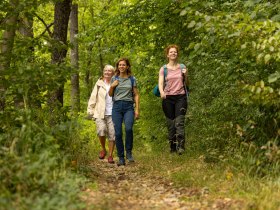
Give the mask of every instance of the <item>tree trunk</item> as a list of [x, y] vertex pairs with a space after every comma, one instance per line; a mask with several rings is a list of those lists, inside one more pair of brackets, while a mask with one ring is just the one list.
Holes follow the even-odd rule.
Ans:
[[91, 53], [92, 55], [93, 46], [91, 43], [90, 45], [87, 49], [87, 56], [88, 56], [85, 75], [85, 79], [84, 79], [86, 87], [87, 87], [87, 97], [89, 98], [91, 94], [92, 90], [92, 81], [90, 67], [92, 62], [92, 58]]
[[[67, 52], [67, 35], [68, 25], [71, 8], [71, 0], [62, 0], [64, 1], [59, 1], [55, 4], [54, 25], [53, 38], [55, 42], [54, 45], [52, 55], [52, 63], [55, 64], [60, 65], [64, 60], [66, 56]], [[49, 100], [49, 104], [52, 110], [56, 105], [63, 106], [64, 81], [58, 81], [60, 84], [58, 88], [52, 92], [50, 97]], [[57, 73], [60, 74], [60, 72]]]
[[7, 15], [6, 20], [4, 24], [5, 30], [3, 33], [3, 37], [1, 46], [1, 50], [0, 71], [0, 111], [4, 111], [5, 107], [5, 94], [7, 86], [8, 86], [7, 81], [5, 78], [5, 76], [7, 73], [10, 65], [12, 49], [13, 49], [14, 40], [15, 36], [16, 26], [18, 15], [16, 8], [18, 4], [18, 0], [10, 0], [10, 4], [11, 8], [10, 12]]
[[[16, 93], [14, 100], [15, 107], [19, 108], [23, 108], [24, 106], [24, 102], [25, 100], [25, 105], [29, 107], [41, 107], [40, 101], [38, 100], [37, 99], [37, 95], [35, 95], [40, 93], [36, 84], [31, 84], [30, 90], [33, 92], [29, 92], [26, 97], [24, 101], [23, 97], [24, 97], [22, 94]], [[33, 40], [34, 36], [33, 29], [33, 17], [30, 15], [26, 14], [22, 17], [18, 19], [20, 19], [19, 24], [19, 29], [18, 29], [21, 35], [26, 38], [29, 39]], [[23, 46], [24, 50], [28, 56], [28, 62], [31, 63], [34, 61], [34, 46], [32, 45], [28, 45], [27, 47]]]
[[101, 53], [99, 53], [100, 67], [100, 75], [102, 75], [104, 66], [103, 57], [101, 51], [102, 53], [101, 47], [100, 40], [98, 43], [99, 52]]
[[77, 38], [78, 30], [78, 4], [73, 4], [72, 7], [70, 15], [70, 41], [72, 45], [70, 57], [71, 59], [71, 64], [74, 70], [74, 72], [71, 76], [71, 101], [72, 113], [78, 113], [80, 110], [80, 102], [79, 81], [79, 68], [78, 61], [79, 63], [78, 44]]

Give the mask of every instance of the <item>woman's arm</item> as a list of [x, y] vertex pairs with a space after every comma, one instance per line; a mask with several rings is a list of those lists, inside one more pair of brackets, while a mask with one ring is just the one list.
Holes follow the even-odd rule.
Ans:
[[119, 83], [118, 79], [117, 81], [116, 79], [111, 85], [108, 93], [109, 95], [109, 96], [113, 97], [114, 91], [116, 87]]
[[140, 106], [139, 108], [140, 101], [140, 97], [138, 89], [134, 86], [133, 89], [134, 96], [135, 106], [135, 118], [138, 119], [140, 115]]
[[188, 72], [188, 69], [186, 69], [186, 71], [184, 75], [185, 77], [185, 82], [186, 86], [189, 86], [190, 84]]
[[159, 89], [161, 98], [164, 99], [166, 98], [164, 91], [164, 76], [162, 75], [159, 76], [158, 85]]
[[188, 70], [185, 66], [182, 70], [182, 71], [184, 78], [184, 79], [186, 86], [189, 86], [190, 85], [188, 73]]
[[88, 115], [93, 116], [94, 112], [94, 108], [96, 104], [97, 98], [97, 94], [98, 90], [97, 83], [96, 83], [93, 89], [89, 100], [88, 103], [87, 111]]

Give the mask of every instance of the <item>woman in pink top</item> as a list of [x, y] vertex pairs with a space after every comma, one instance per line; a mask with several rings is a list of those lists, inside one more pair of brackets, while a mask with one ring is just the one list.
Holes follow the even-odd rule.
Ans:
[[[188, 71], [185, 65], [178, 63], [178, 57], [179, 49], [177, 45], [169, 45], [165, 50], [165, 54], [169, 63], [160, 68], [158, 85], [162, 101], [162, 106], [166, 119], [168, 131], [168, 137], [170, 145], [170, 152], [176, 152], [180, 155], [184, 152], [185, 148], [185, 117], [187, 109], [187, 91], [186, 86], [189, 82], [188, 77]], [[168, 69], [166, 70], [166, 76], [164, 76], [164, 68]]]

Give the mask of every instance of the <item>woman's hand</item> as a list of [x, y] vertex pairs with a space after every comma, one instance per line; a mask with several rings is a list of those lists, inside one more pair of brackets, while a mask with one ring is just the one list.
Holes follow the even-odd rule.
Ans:
[[161, 99], [166, 99], [166, 96], [164, 92], [161, 92], [160, 95]]
[[112, 88], [116, 88], [114, 87], [118, 86], [119, 82], [118, 80], [115, 80], [111, 85]]
[[190, 83], [189, 80], [188, 73], [188, 69], [184, 69], [186, 68], [182, 69], [182, 71], [185, 81], [185, 82], [188, 87]]
[[135, 110], [134, 114], [135, 118], [135, 119], [139, 119], [140, 115], [140, 114], [138, 110]]
[[182, 68], [182, 72], [184, 75], [185, 76], [189, 75], [188, 74], [188, 69], [184, 68], [183, 70]]
[[164, 92], [164, 76], [162, 75], [159, 76], [158, 85], [160, 93], [160, 95], [161, 99], [165, 99], [166, 97], [165, 93]]
[[118, 87], [119, 82], [120, 81], [116, 80], [111, 84], [109, 92], [109, 96], [113, 97], [112, 96], [114, 95], [114, 91], [116, 87], [117, 85]]

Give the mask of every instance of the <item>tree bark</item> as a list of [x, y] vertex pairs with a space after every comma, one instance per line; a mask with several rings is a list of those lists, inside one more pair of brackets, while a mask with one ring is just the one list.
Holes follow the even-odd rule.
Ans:
[[71, 103], [72, 113], [78, 113], [80, 110], [80, 101], [79, 80], [79, 68], [78, 61], [79, 63], [78, 44], [77, 36], [78, 32], [78, 4], [73, 4], [72, 7], [70, 15], [70, 41], [72, 45], [70, 56], [71, 60], [71, 64], [74, 71], [72, 75], [71, 76]]
[[[60, 65], [64, 60], [66, 56], [67, 52], [67, 37], [68, 25], [71, 8], [71, 0], [62, 0], [64, 1], [59, 1], [55, 4], [54, 23], [53, 39], [55, 41], [52, 54], [52, 63], [55, 64]], [[49, 100], [49, 104], [52, 108], [51, 109], [58, 105], [61, 107], [63, 106], [64, 81], [58, 81], [60, 84], [58, 88], [52, 92], [50, 97]], [[57, 73], [60, 74], [60, 72]]]
[[100, 39], [98, 42], [99, 53], [100, 51], [99, 55], [100, 67], [100, 75], [102, 75], [104, 66], [103, 57], [101, 52], [102, 52], [101, 48]]
[[[23, 94], [15, 93], [14, 99], [14, 103], [15, 107], [19, 108], [23, 108], [24, 106], [24, 102], [25, 100], [25, 105], [28, 107], [32, 107], [36, 106], [37, 107], [41, 107], [40, 101], [38, 100], [37, 99], [37, 94], [39, 94], [38, 86], [34, 83], [35, 84], [31, 84], [30, 89], [33, 92], [28, 92], [28, 93], [24, 100], [24, 98]], [[18, 30], [20, 34], [25, 38], [23, 39], [29, 39], [33, 40], [34, 39], [33, 26], [33, 18], [31, 15], [25, 14], [23, 16], [19, 18], [19, 28]], [[27, 61], [31, 64], [34, 60], [34, 46], [29, 44], [28, 46], [23, 46], [25, 52], [28, 57]]]
[[92, 61], [92, 56], [91, 56], [93, 48], [93, 47], [92, 43], [87, 49], [87, 56], [88, 56], [86, 68], [85, 77], [84, 82], [85, 80], [85, 84], [87, 88], [87, 97], [89, 98], [91, 94], [92, 90], [92, 78], [90, 69]]
[[4, 24], [5, 30], [3, 33], [3, 37], [1, 46], [1, 50], [0, 71], [0, 111], [4, 111], [6, 98], [5, 97], [6, 88], [8, 87], [7, 81], [5, 77], [10, 66], [11, 56], [12, 51], [14, 42], [16, 27], [16, 26], [18, 15], [16, 8], [18, 4], [18, 0], [10, 0], [10, 4], [11, 8], [10, 12], [8, 12], [5, 23]]

